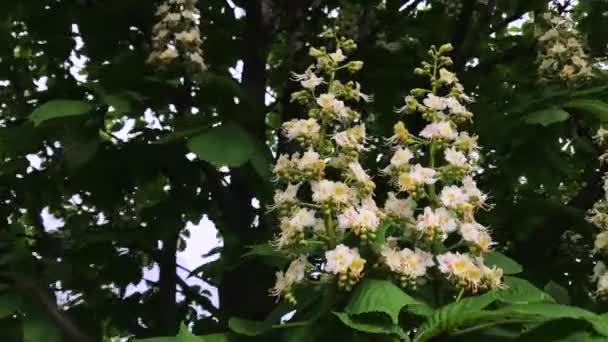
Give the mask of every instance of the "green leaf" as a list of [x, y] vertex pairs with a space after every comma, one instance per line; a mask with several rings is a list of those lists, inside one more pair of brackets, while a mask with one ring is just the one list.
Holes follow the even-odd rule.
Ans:
[[549, 321], [535, 327], [518, 336], [516, 340], [518, 342], [535, 342], [540, 341], [563, 342], [606, 342], [606, 339], [598, 336], [594, 336], [589, 330], [588, 324], [583, 321], [567, 319]]
[[495, 266], [502, 269], [505, 275], [521, 273], [523, 269], [521, 265], [512, 259], [499, 252], [494, 251], [489, 253], [484, 256], [484, 260], [485, 264], [489, 267]]
[[211, 129], [191, 138], [188, 142], [188, 147], [201, 159], [209, 162], [217, 166], [239, 167], [248, 161], [253, 153], [254, 140], [246, 131], [236, 124], [228, 123]]
[[29, 119], [34, 122], [34, 125], [37, 126], [46, 121], [57, 118], [81, 115], [90, 111], [93, 107], [88, 103], [83, 101], [73, 100], [52, 100], [38, 107], [30, 114]]
[[0, 318], [3, 318], [13, 314], [19, 310], [21, 301], [17, 295], [13, 294], [6, 294], [1, 296], [0, 297]]
[[407, 341], [409, 341], [409, 338], [405, 332], [396, 324], [392, 324], [388, 322], [380, 320], [372, 320], [366, 319], [359, 317], [353, 317], [348, 314], [344, 312], [333, 312], [344, 324], [353, 329], [364, 332], [368, 333], [377, 334], [384, 334], [397, 335]]
[[526, 280], [515, 277], [505, 277], [504, 280], [505, 289], [498, 290], [494, 292], [496, 299], [502, 302], [512, 304], [525, 304], [529, 303], [554, 302], [554, 299], [548, 294], [539, 289]]
[[564, 108], [572, 110], [579, 111], [583, 113], [589, 114], [593, 116], [597, 119], [603, 122], [608, 121], [608, 104], [602, 101], [593, 99], [576, 99], [570, 101], [563, 105]]
[[238, 318], [231, 318], [228, 324], [229, 328], [236, 333], [248, 336], [257, 336], [262, 334], [272, 328], [272, 322], [262, 321], [257, 321], [249, 320]]
[[178, 335], [171, 337], [156, 337], [152, 338], [140, 339], [134, 341], [141, 342], [228, 342], [232, 340], [232, 335], [228, 333], [221, 333], [198, 336], [191, 333], [187, 326], [182, 323]]
[[231, 330], [239, 334], [249, 336], [258, 336], [273, 328], [275, 324], [279, 323], [281, 317], [293, 309], [290, 305], [285, 302], [282, 302], [270, 313], [264, 321], [256, 321], [238, 318], [234, 317], [229, 320], [228, 325]]
[[490, 292], [479, 296], [465, 298], [458, 302], [449, 304], [434, 311], [422, 325], [418, 329], [416, 337], [414, 341], [427, 341], [433, 337], [441, 334], [442, 332], [451, 330], [467, 322], [479, 319], [485, 315], [485, 311], [480, 311], [494, 302], [496, 298], [494, 292]]
[[42, 313], [37, 311], [27, 311], [23, 320], [23, 330], [24, 342], [38, 342], [42, 341], [49, 342], [61, 342], [62, 338], [60, 333], [53, 323]]
[[257, 143], [253, 146], [253, 150], [250, 159], [251, 164], [258, 175], [263, 179], [270, 182], [272, 176], [271, 171], [271, 161], [266, 144]]
[[593, 320], [597, 318], [595, 314], [586, 310], [577, 307], [548, 303], [529, 303], [527, 304], [518, 304], [510, 306], [500, 310], [505, 312], [529, 315], [535, 315], [547, 319], [556, 319], [567, 318], [578, 319]]
[[399, 313], [404, 306], [425, 306], [427, 305], [408, 295], [402, 290], [391, 282], [383, 280], [366, 279], [356, 287], [347, 306], [345, 307], [345, 311], [349, 314], [353, 315], [376, 312], [383, 313], [389, 316], [394, 324], [398, 324]]
[[270, 112], [266, 114], [266, 122], [267, 126], [273, 129], [279, 129], [281, 126], [282, 121], [281, 114], [276, 112]]
[[550, 295], [555, 299], [558, 304], [562, 304], [566, 305], [570, 304], [570, 297], [567, 289], [557, 283], [553, 281], [549, 281], [543, 290]]
[[523, 118], [524, 122], [531, 124], [539, 124], [543, 126], [547, 126], [555, 123], [562, 122], [566, 120], [570, 117], [570, 114], [562, 109], [555, 107], [550, 108], [534, 112], [527, 115]]

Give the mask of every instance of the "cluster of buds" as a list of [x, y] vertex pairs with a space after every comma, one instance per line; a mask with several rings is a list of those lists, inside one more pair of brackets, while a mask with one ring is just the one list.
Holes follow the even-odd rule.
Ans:
[[180, 64], [184, 66], [188, 72], [198, 72], [206, 70], [206, 66], [203, 59], [202, 44], [202, 40], [199, 28], [200, 13], [196, 5], [199, 0], [167, 0], [157, 8], [156, 15], [159, 19], [152, 29], [153, 39], [152, 44], [153, 50], [148, 59], [148, 63], [153, 64], [161, 68], [166, 68], [171, 65]]
[[[366, 130], [359, 111], [355, 107], [362, 102], [372, 101], [371, 96], [362, 92], [360, 84], [354, 81], [341, 81], [339, 77], [355, 73], [363, 67], [362, 61], [348, 61], [346, 56], [356, 48], [356, 43], [329, 30], [321, 35], [331, 47], [310, 48], [309, 54], [317, 61], [301, 74], [293, 74], [292, 80], [300, 83], [302, 89], [293, 93], [290, 98], [305, 108], [306, 118], [293, 120], [283, 123], [281, 133], [299, 149], [292, 154], [279, 156], [273, 171], [278, 186], [271, 209], [278, 213], [281, 228], [274, 241], [274, 246], [283, 253], [297, 258], [308, 265], [312, 272], [322, 271], [325, 279], [332, 279], [342, 288], [349, 290], [363, 277], [366, 261], [359, 253], [359, 248], [375, 238], [375, 232], [384, 216], [372, 197], [375, 185], [371, 177], [359, 162], [360, 154], [365, 151]], [[287, 277], [289, 270], [277, 274], [277, 282], [271, 293], [277, 296], [286, 296], [292, 294], [294, 285], [314, 277]], [[307, 248], [307, 258], [297, 254], [303, 246], [313, 246], [317, 248]]]
[[539, 65], [538, 70], [542, 79], [560, 79], [566, 81], [579, 81], [588, 79], [593, 76], [593, 71], [587, 54], [585, 51], [583, 38], [580, 33], [576, 28], [574, 21], [566, 15], [561, 15], [550, 12], [545, 12], [537, 22], [537, 37], [539, 46], [538, 57], [538, 61]]
[[[394, 135], [388, 140], [394, 152], [387, 167], [382, 172], [391, 179], [397, 194], [390, 193], [385, 206], [385, 215], [399, 226], [389, 236], [391, 247], [387, 246], [383, 251], [384, 262], [389, 269], [401, 278], [402, 285], [412, 286], [417, 282], [424, 282], [427, 268], [436, 266], [446, 279], [456, 286], [472, 293], [501, 286], [502, 269], [485, 267], [482, 256], [494, 244], [488, 228], [475, 221], [475, 211], [486, 206], [487, 196], [479, 190], [473, 177], [477, 168], [478, 150], [477, 139], [466, 132], [458, 130], [461, 125], [471, 121], [473, 115], [465, 105], [473, 100], [465, 92], [456, 75], [447, 69], [454, 63], [447, 54], [453, 49], [449, 43], [438, 48], [432, 47], [429, 52], [431, 58], [416, 69], [414, 73], [430, 78], [430, 89], [415, 88], [405, 99], [405, 105], [397, 110], [400, 114], [419, 115], [428, 123], [417, 135], [410, 133], [403, 122], [398, 122], [394, 128]], [[445, 252], [459, 248], [457, 253]], [[456, 241], [452, 246], [447, 245], [448, 241]]]

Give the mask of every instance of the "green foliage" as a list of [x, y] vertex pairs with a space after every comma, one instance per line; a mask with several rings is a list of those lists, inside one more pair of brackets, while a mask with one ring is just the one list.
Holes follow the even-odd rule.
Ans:
[[495, 266], [502, 269], [505, 275], [509, 275], [521, 273], [523, 269], [521, 265], [512, 259], [497, 251], [493, 251], [485, 255], [484, 260], [485, 264], [489, 267]]
[[396, 335], [400, 337], [404, 340], [409, 341], [409, 338], [403, 330], [397, 325], [386, 322], [370, 322], [369, 318], [364, 319], [351, 316], [346, 313], [334, 313], [344, 324], [353, 329], [364, 332], [368, 333], [377, 334], [381, 334]]
[[529, 124], [539, 124], [543, 126], [547, 126], [556, 123], [566, 121], [570, 117], [569, 113], [561, 109], [557, 108], [549, 108], [543, 110], [534, 112], [527, 115], [524, 119], [525, 122]]
[[188, 141], [189, 148], [201, 159], [209, 162], [217, 166], [228, 166], [235, 167], [240, 166], [249, 161], [253, 151], [253, 141], [246, 131], [234, 124], [229, 123], [213, 128], [208, 131], [195, 136]]
[[146, 342], [227, 342], [231, 341], [231, 334], [213, 334], [198, 336], [193, 335], [183, 323], [177, 335], [173, 337], [158, 337], [142, 339], [138, 339], [135, 341]]
[[[606, 303], [592, 296], [589, 279], [594, 265], [590, 256], [595, 228], [585, 221], [586, 212], [602, 194], [600, 154], [592, 139], [599, 124], [608, 122], [608, 76], [603, 69], [589, 82], [567, 86], [538, 82], [534, 26], [528, 19], [543, 12], [551, 1], [466, 1], [457, 16], [447, 1], [428, 1], [423, 9], [390, 0], [386, 1], [232, 1], [247, 14], [239, 18], [225, 0], [199, 1], [205, 58], [209, 72], [184, 75], [154, 69], [147, 63], [157, 2], [130, 0], [88, 0], [64, 1], [0, 0], [0, 248], [0, 341], [60, 342], [67, 329], [49, 315], [49, 307], [94, 342], [127, 335], [143, 341], [380, 341], [412, 338], [463, 341], [606, 341]], [[376, 97], [374, 103], [362, 104], [372, 147], [362, 164], [366, 170], [377, 170], [386, 165], [387, 148], [377, 138], [390, 136], [398, 117], [393, 111], [410, 89], [421, 86], [420, 79], [411, 73], [431, 44], [454, 43], [455, 66], [466, 89], [473, 89], [476, 101], [469, 106], [477, 115], [469, 130], [479, 136], [483, 171], [479, 176], [479, 188], [489, 192], [492, 209], [483, 212], [478, 221], [490, 227], [502, 253], [490, 253], [485, 261], [521, 278], [506, 278], [507, 288], [454, 302], [457, 294], [446, 293], [440, 300], [433, 295], [433, 283], [414, 291], [401, 289], [382, 279], [361, 283], [350, 294], [320, 287], [298, 304], [294, 318], [281, 325], [279, 317], [287, 311], [267, 295], [276, 271], [285, 267], [286, 258], [265, 248], [276, 224], [275, 213], [266, 211], [271, 164], [278, 154], [292, 152], [293, 145], [277, 135], [281, 122], [305, 116], [288, 98], [295, 87], [289, 72], [305, 69], [308, 44], [316, 44], [321, 29], [338, 25], [359, 44], [357, 58], [366, 62], [358, 80]], [[606, 0], [573, 1], [572, 16], [587, 39], [590, 57], [606, 57]], [[184, 237], [187, 222], [198, 223], [212, 221], [223, 244], [210, 255], [221, 259], [184, 270], [176, 254], [179, 247], [203, 248]], [[384, 177], [376, 177], [376, 197], [381, 204], [390, 185]], [[229, 67], [238, 73], [237, 60], [242, 62], [241, 82], [231, 77]], [[177, 284], [176, 269], [186, 282], [207, 283], [203, 286]], [[61, 228], [48, 229], [50, 215], [62, 221]], [[410, 130], [417, 133], [423, 123], [412, 116]], [[404, 228], [384, 225], [376, 237], [382, 241], [387, 230]], [[158, 279], [143, 271], [152, 265], [160, 270]], [[34, 293], [54, 304], [60, 296], [62, 305], [44, 305]], [[199, 157], [191, 162], [184, 156], [193, 151]], [[509, 23], [523, 17], [521, 28]], [[212, 295], [206, 285], [218, 288]]]
[[579, 112], [590, 115], [598, 120], [602, 122], [608, 121], [608, 104], [600, 100], [594, 99], [574, 99], [564, 104], [564, 108], [570, 110]]
[[82, 115], [90, 111], [92, 108], [91, 104], [82, 101], [72, 100], [53, 100], [39, 106], [33, 111], [29, 117], [30, 120], [33, 121], [35, 126], [37, 126], [48, 120], [66, 117]]
[[345, 312], [350, 315], [357, 315], [367, 313], [381, 313], [387, 315], [393, 324], [398, 324], [398, 319], [400, 311], [407, 306], [415, 306], [424, 308], [427, 305], [415, 299], [408, 295], [398, 287], [389, 281], [383, 280], [366, 279], [359, 285], [355, 289], [348, 304], [345, 308]]

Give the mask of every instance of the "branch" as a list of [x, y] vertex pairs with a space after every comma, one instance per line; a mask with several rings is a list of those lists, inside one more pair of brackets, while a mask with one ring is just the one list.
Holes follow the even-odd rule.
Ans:
[[180, 287], [184, 295], [190, 300], [196, 302], [201, 305], [203, 309], [211, 313], [212, 315], [222, 321], [222, 312], [213, 305], [208, 305], [210, 301], [208, 297], [202, 295], [195, 290], [180, 277], [178, 275], [177, 279], [177, 283]]
[[13, 280], [17, 289], [28, 297], [36, 301], [43, 310], [69, 341], [90, 342], [94, 341], [88, 336], [69, 318], [67, 314], [58, 308], [55, 301], [43, 290], [39, 288], [36, 284], [16, 275], [11, 277]]
[[466, 37], [472, 25], [474, 11], [476, 0], [465, 0], [462, 10], [460, 14], [452, 41], [452, 43], [455, 49], [454, 54], [454, 58], [457, 69], [462, 69], [465, 63], [464, 58], [464, 44], [466, 40]]

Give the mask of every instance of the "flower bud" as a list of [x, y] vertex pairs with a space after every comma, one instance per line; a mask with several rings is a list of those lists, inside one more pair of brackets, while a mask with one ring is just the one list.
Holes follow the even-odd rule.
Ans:
[[356, 49], [357, 47], [356, 43], [351, 39], [348, 39], [341, 42], [340, 43], [340, 47], [345, 50], [345, 51], [350, 52]]
[[364, 63], [362, 62], [364, 61], [352, 61], [348, 63], [347, 67], [349, 71], [353, 73], [358, 71], [362, 69]]
[[454, 62], [453, 62], [452, 58], [446, 56], [442, 56], [440, 59], [440, 61], [443, 65], [448, 66], [452, 66]]
[[423, 95], [426, 94], [427, 90], [419, 88], [413, 88], [410, 93], [414, 96], [418, 97]]
[[421, 68], [415, 68], [414, 73], [416, 75], [424, 75], [428, 73], [423, 69]]
[[322, 49], [318, 49], [314, 47], [311, 47], [309, 50], [309, 55], [316, 58], [317, 57], [319, 57], [325, 54], [325, 53]]
[[453, 47], [451, 43], [446, 43], [448, 44], [442, 44], [444, 45], [440, 46], [439, 51], [441, 53], [445, 53], [453, 51]]

